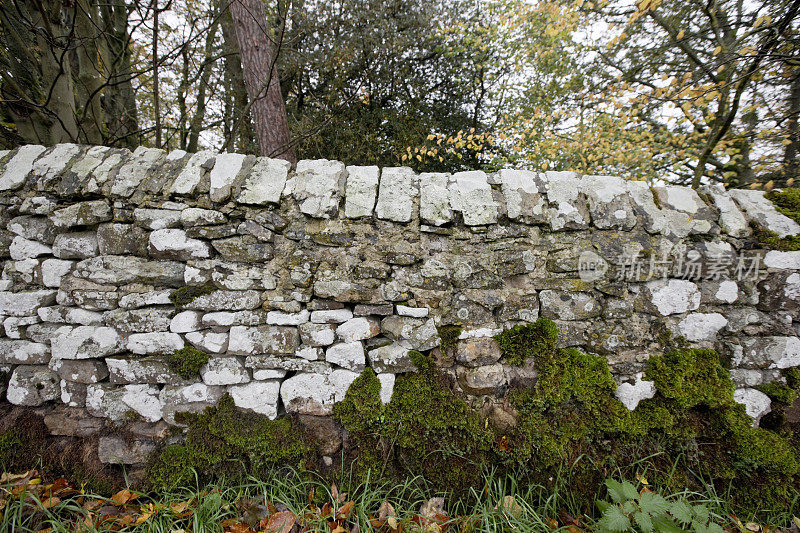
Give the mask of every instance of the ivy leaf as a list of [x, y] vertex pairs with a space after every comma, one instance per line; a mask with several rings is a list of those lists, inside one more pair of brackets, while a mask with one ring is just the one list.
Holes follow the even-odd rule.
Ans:
[[634, 521], [644, 533], [652, 533], [654, 528], [650, 515], [645, 512], [639, 511], [634, 514]]
[[603, 531], [616, 532], [622, 532], [628, 530], [631, 524], [630, 519], [617, 507], [611, 506], [606, 511], [596, 525]]
[[669, 510], [670, 513], [679, 523], [684, 524], [691, 522], [692, 518], [692, 509], [690, 505], [683, 500], [679, 500], [674, 502]]

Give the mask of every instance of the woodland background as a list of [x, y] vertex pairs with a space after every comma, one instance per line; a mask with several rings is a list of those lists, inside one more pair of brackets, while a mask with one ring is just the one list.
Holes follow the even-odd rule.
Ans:
[[503, 167], [574, 171], [694, 185], [715, 181], [733, 187], [791, 186], [800, 169], [800, 0], [427, 0], [0, 0], [0, 146], [73, 142], [131, 148], [145, 146], [192, 151], [207, 149], [266, 155], [289, 160], [323, 158], [343, 160], [349, 164], [409, 165], [420, 171], [491, 170]]

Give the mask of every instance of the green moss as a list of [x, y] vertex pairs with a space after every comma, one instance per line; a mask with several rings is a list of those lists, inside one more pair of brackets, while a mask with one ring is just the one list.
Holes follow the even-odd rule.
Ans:
[[656, 388], [660, 395], [675, 402], [681, 408], [686, 409], [699, 405], [718, 407], [729, 405], [732, 401], [734, 385], [727, 370], [720, 365], [718, 354], [714, 350], [700, 349], [683, 349], [669, 352], [662, 356], [654, 356], [649, 359], [646, 374], [647, 379], [655, 382]]
[[787, 385], [791, 388], [795, 390], [800, 390], [800, 366], [783, 369], [781, 372], [782, 376], [786, 379]]
[[458, 325], [445, 325], [437, 327], [437, 331], [440, 338], [440, 349], [445, 353], [456, 347], [458, 339], [463, 331], [462, 327]]
[[650, 189], [653, 199], [654, 203], [658, 209], [662, 209], [662, 206], [660, 198], [658, 192], [655, 187], [651, 186]]
[[781, 238], [773, 231], [762, 228], [754, 223], [752, 223], [753, 234], [755, 239], [761, 247], [785, 251], [795, 251], [800, 250], [800, 236], [788, 236]]
[[186, 379], [198, 378], [201, 367], [207, 363], [209, 359], [209, 355], [191, 346], [188, 346], [176, 351], [168, 357], [168, 364], [170, 368], [180, 376]]
[[204, 412], [197, 414], [185, 413], [177, 419], [189, 426], [184, 445], [169, 446], [152, 458], [147, 477], [154, 488], [168, 488], [183, 483], [193, 475], [192, 468], [202, 480], [224, 477], [237, 479], [249, 474], [257, 476], [274, 467], [289, 466], [300, 467], [310, 454], [310, 447], [301, 431], [293, 425], [290, 418], [271, 420], [264, 416], [237, 409], [230, 395], [225, 395], [216, 406], [207, 408]]
[[[789, 188], [781, 191], [770, 191], [765, 194], [766, 198], [772, 201], [779, 212], [799, 223], [800, 223], [800, 188]], [[758, 243], [765, 247], [786, 251], [795, 251], [800, 250], [800, 236], [788, 236], [781, 239], [775, 232], [762, 228], [753, 222], [751, 226], [754, 232], [754, 236]]]
[[358, 437], [363, 437], [377, 430], [383, 415], [384, 407], [380, 398], [380, 392], [381, 384], [372, 368], [367, 367], [362, 373], [349, 387], [344, 399], [334, 405], [334, 415], [351, 434]]
[[792, 404], [798, 396], [798, 392], [793, 388], [786, 384], [775, 382], [760, 385], [756, 388], [760, 391], [769, 396], [772, 401], [787, 405]]
[[548, 356], [554, 352], [558, 336], [558, 328], [554, 322], [545, 318], [540, 318], [532, 324], [520, 325], [515, 326], [499, 334], [495, 337], [507, 362], [521, 367], [529, 357]]
[[208, 295], [216, 290], [215, 286], [208, 284], [210, 285], [192, 286], [185, 286], [172, 291], [169, 296], [170, 301], [177, 307], [181, 308], [187, 305], [200, 296]]

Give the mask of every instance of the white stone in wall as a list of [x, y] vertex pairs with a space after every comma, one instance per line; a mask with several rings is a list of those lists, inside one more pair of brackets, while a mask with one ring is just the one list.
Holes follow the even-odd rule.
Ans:
[[348, 166], [345, 197], [345, 216], [349, 218], [355, 218], [372, 216], [376, 200], [380, 169], [376, 166]]
[[201, 329], [201, 321], [202, 313], [198, 311], [192, 311], [190, 310], [177, 313], [171, 320], [170, 327], [170, 331], [174, 333], [187, 333], [196, 331]]
[[625, 181], [616, 176], [586, 175], [580, 179], [580, 190], [586, 195], [589, 205], [589, 211], [594, 226], [603, 229], [615, 228], [629, 230], [637, 224], [637, 217], [635, 216]]
[[82, 192], [88, 194], [94, 194], [99, 193], [111, 177], [112, 171], [120, 165], [124, 159], [124, 155], [131, 153], [125, 149], [116, 150], [105, 158], [100, 164], [89, 172], [86, 180], [82, 187]]
[[745, 405], [745, 411], [754, 421], [755, 426], [764, 414], [771, 412], [771, 400], [767, 395], [754, 388], [739, 388], [734, 391], [733, 399], [738, 403]]
[[488, 182], [486, 174], [482, 171], [467, 171], [453, 174], [449, 184], [451, 207], [454, 211], [461, 211], [465, 225], [471, 226], [492, 224], [497, 222], [498, 216], [498, 205], [493, 199], [491, 187]]
[[70, 143], [62, 143], [54, 146], [34, 163], [32, 167], [32, 173], [39, 183], [45, 183], [53, 178], [58, 174], [63, 171], [72, 159], [80, 153], [80, 146]]
[[[296, 356], [309, 361], [314, 361], [318, 360], [323, 359], [324, 353], [321, 347], [311, 346], [301, 346], [295, 353]], [[332, 339], [329, 344], [333, 343]]]
[[325, 361], [347, 369], [360, 372], [365, 366], [365, 355], [362, 343], [358, 341], [352, 342], [344, 342], [332, 345], [325, 351]]
[[723, 232], [734, 237], [744, 237], [751, 233], [747, 220], [726, 190], [720, 185], [715, 186], [709, 186], [705, 188], [705, 192], [709, 195], [720, 213], [719, 224]]
[[450, 180], [450, 175], [446, 173], [421, 173], [419, 176], [420, 198], [420, 217], [422, 222], [438, 226], [442, 225], [451, 221], [453, 217], [453, 213], [450, 203], [450, 194], [448, 188], [448, 184]]
[[257, 327], [233, 326], [230, 330], [229, 345], [228, 349], [231, 354], [241, 355], [260, 354], [293, 354], [299, 344], [299, 336], [296, 328], [279, 326], [261, 326]]
[[37, 314], [43, 322], [59, 323], [76, 324], [88, 326], [100, 326], [103, 320], [103, 315], [100, 313], [79, 308], [59, 307], [42, 307], [37, 310]]
[[395, 222], [408, 222], [412, 219], [415, 198], [417, 194], [418, 186], [417, 177], [411, 168], [405, 167], [387, 167], [382, 169], [376, 208], [378, 218]]
[[228, 344], [228, 332], [217, 332], [205, 330], [203, 331], [196, 331], [187, 333], [185, 337], [188, 342], [197, 348], [210, 353], [222, 353], [226, 351]]
[[411, 307], [399, 304], [396, 307], [396, 311], [398, 315], [411, 317], [418, 318], [424, 318], [428, 316], [429, 312], [429, 308]]
[[121, 167], [118, 172], [111, 187], [111, 195], [125, 198], [130, 197], [139, 185], [157, 165], [161, 163], [165, 158], [165, 153], [162, 149], [150, 148], [139, 146], [133, 153], [132, 158]]
[[800, 251], [784, 251], [770, 250], [764, 257], [764, 264], [766, 267], [778, 269], [788, 269], [795, 270], [800, 269]]
[[221, 224], [225, 222], [226, 218], [224, 214], [215, 210], [190, 207], [181, 211], [180, 212], [180, 222], [185, 227], [190, 227], [200, 225], [210, 225]]
[[161, 256], [174, 257], [180, 259], [186, 260], [194, 258], [206, 258], [210, 256], [210, 245], [206, 242], [196, 239], [188, 238], [185, 231], [180, 229], [160, 229], [152, 232], [149, 237], [149, 245], [151, 252]]
[[44, 255], [48, 255], [52, 253], [52, 249], [45, 245], [36, 241], [26, 239], [20, 236], [15, 236], [9, 247], [9, 252], [12, 259], [17, 260], [21, 260], [31, 258], [35, 258]]
[[67, 359], [81, 359], [100, 358], [120, 352], [121, 338], [115, 329], [109, 327], [81, 326], [74, 327], [68, 326], [63, 326], [56, 331], [51, 343], [51, 350], [54, 358]]
[[227, 327], [233, 325], [235, 322], [236, 315], [232, 312], [222, 311], [205, 313], [202, 318], [202, 323], [207, 326], [212, 326]]
[[52, 371], [45, 365], [23, 365], [15, 368], [9, 381], [6, 396], [7, 400], [14, 405], [29, 406], [38, 406], [48, 401], [54, 400], [60, 396], [60, 381], [56, 373]]
[[316, 218], [331, 218], [337, 216], [340, 201], [344, 193], [346, 170], [344, 164], [340, 162], [321, 159], [322, 160], [301, 160], [297, 164], [292, 193], [302, 212]]
[[170, 354], [177, 350], [182, 349], [185, 344], [181, 336], [175, 333], [165, 332], [152, 332], [148, 333], [138, 333], [130, 334], [127, 338], [126, 346], [127, 350], [133, 353], [142, 355], [147, 354]]
[[258, 157], [246, 177], [239, 193], [235, 198], [237, 202], [246, 204], [265, 205], [269, 203], [278, 204], [287, 179], [288, 173], [291, 168], [290, 162], [279, 159], [273, 159], [265, 157]]
[[293, 413], [323, 416], [329, 416], [333, 411], [333, 404], [343, 399], [346, 392], [350, 385], [360, 374], [348, 370], [338, 369], [327, 373], [300, 373], [283, 381], [280, 387], [280, 396], [288, 412]]
[[639, 373], [635, 376], [635, 380], [634, 384], [626, 382], [620, 384], [615, 391], [615, 395], [625, 406], [629, 410], [634, 410], [641, 400], [653, 398], [656, 392], [654, 381], [643, 380], [643, 373]]
[[295, 326], [309, 322], [310, 312], [305, 309], [296, 313], [288, 313], [280, 311], [270, 311], [267, 315], [267, 324], [290, 326]]
[[237, 357], [212, 357], [200, 370], [200, 374], [204, 382], [208, 385], [227, 385], [247, 383], [250, 381], [250, 376], [248, 371]]
[[134, 219], [137, 225], [153, 230], [158, 230], [168, 228], [174, 228], [180, 225], [182, 213], [183, 211], [175, 209], [137, 208], [136, 208], [133, 212]]
[[162, 406], [162, 415], [165, 422], [172, 425], [178, 425], [175, 419], [176, 412], [189, 412], [193, 413], [202, 412], [206, 407], [214, 405], [219, 401], [225, 391], [224, 387], [209, 386], [204, 383], [196, 383], [189, 385], [166, 385], [159, 394], [159, 400]]
[[88, 178], [91, 173], [101, 165], [104, 159], [111, 150], [109, 147], [101, 146], [93, 146], [86, 151], [83, 156], [76, 161], [71, 167], [71, 171], [75, 176], [78, 182], [82, 182]]
[[715, 339], [718, 332], [728, 324], [728, 320], [724, 316], [719, 313], [691, 313], [684, 318], [678, 325], [679, 334], [691, 342], [710, 341]]
[[28, 316], [35, 315], [37, 308], [51, 305], [55, 302], [57, 290], [38, 290], [37, 291], [17, 292], [0, 292], [0, 316]]
[[210, 173], [210, 199], [215, 202], [224, 202], [230, 195], [231, 187], [242, 168], [246, 158], [245, 155], [234, 153], [221, 153], [216, 156], [215, 164]]
[[754, 221], [767, 230], [775, 232], [780, 238], [800, 234], [800, 224], [788, 217], [778, 212], [772, 202], [764, 196], [766, 192], [762, 191], [743, 189], [733, 189], [728, 192], [743, 210], [748, 219]]
[[698, 309], [701, 298], [701, 294], [696, 284], [687, 280], [670, 279], [670, 280], [660, 280], [648, 282], [646, 286], [650, 292], [651, 297], [651, 301], [661, 315], [665, 316], [673, 314], [677, 314]]
[[735, 281], [727, 280], [721, 282], [715, 294], [715, 298], [726, 303], [734, 303], [738, 298], [738, 285]]
[[95, 231], [86, 231], [80, 232], [65, 233], [57, 235], [53, 244], [53, 255], [62, 259], [83, 259], [98, 256], [99, 250], [97, 235]]
[[6, 336], [12, 339], [21, 339], [23, 336], [23, 331], [21, 328], [39, 323], [39, 319], [38, 316], [32, 316], [30, 317], [8, 317], [4, 319], [2, 323]]
[[402, 342], [396, 342], [368, 351], [368, 357], [369, 363], [376, 373], [397, 373], [410, 372], [416, 370], [408, 354], [411, 349], [408, 345]]
[[549, 209], [547, 217], [550, 223], [551, 230], [555, 231], [563, 229], [582, 229], [588, 227], [589, 218], [585, 207], [579, 199], [580, 194], [580, 180], [574, 172], [564, 171], [560, 172], [554, 171], [546, 171], [543, 177], [549, 203], [553, 206]]
[[42, 364], [47, 364], [50, 360], [50, 348], [46, 344], [34, 342], [27, 340], [18, 340], [0, 339], [0, 361], [3, 364], [21, 364], [25, 365]]
[[3, 174], [0, 177], [0, 191], [14, 190], [22, 186], [26, 178], [33, 168], [33, 162], [47, 149], [43, 146], [37, 145], [27, 145], [19, 148], [13, 157], [6, 163]]
[[215, 153], [211, 151], [202, 151], [194, 154], [189, 158], [186, 164], [171, 186], [170, 192], [177, 195], [190, 195], [195, 192], [207, 169], [214, 160]]
[[542, 220], [546, 211], [546, 203], [543, 195], [544, 191], [540, 191], [537, 182], [535, 172], [524, 170], [501, 169], [499, 175], [503, 195], [506, 201], [508, 215], [510, 219], [535, 220]]
[[112, 216], [112, 211], [110, 206], [106, 200], [95, 200], [76, 203], [55, 211], [49, 217], [54, 226], [58, 228], [65, 228], [82, 225], [91, 225], [111, 220]]
[[46, 287], [59, 288], [63, 279], [72, 269], [75, 263], [74, 261], [63, 260], [59, 259], [48, 259], [43, 261], [41, 266], [42, 282]]
[[393, 395], [393, 391], [395, 382], [395, 374], [387, 373], [383, 373], [381, 374], [377, 374], [377, 377], [381, 384], [380, 393], [381, 402], [385, 405], [389, 403]]
[[233, 399], [236, 406], [243, 409], [247, 409], [266, 416], [271, 419], [277, 418], [277, 410], [279, 393], [281, 388], [281, 383], [278, 381], [256, 381], [241, 385], [232, 385], [227, 389]]
[[376, 320], [363, 317], [355, 317], [343, 323], [336, 328], [336, 333], [340, 340], [346, 343], [368, 339], [380, 334], [380, 328], [379, 324]]
[[169, 297], [172, 291], [168, 288], [163, 290], [151, 290], [153, 291], [130, 293], [119, 299], [119, 308], [136, 308], [154, 305], [171, 305]]
[[261, 381], [268, 380], [282, 379], [289, 373], [285, 370], [279, 369], [258, 369], [253, 371], [253, 379]]
[[740, 340], [742, 348], [741, 352], [735, 353], [732, 359], [731, 367], [784, 369], [800, 365], [800, 338], [792, 336], [766, 336], [762, 337], [745, 337]]
[[353, 317], [352, 311], [348, 309], [336, 309], [334, 310], [320, 310], [312, 311], [310, 319], [312, 323], [323, 323], [332, 324], [345, 322]]

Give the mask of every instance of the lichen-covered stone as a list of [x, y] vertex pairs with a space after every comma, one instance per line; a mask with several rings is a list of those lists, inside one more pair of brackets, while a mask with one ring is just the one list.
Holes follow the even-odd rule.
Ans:
[[65, 359], [87, 359], [100, 358], [120, 352], [122, 348], [122, 340], [116, 330], [110, 327], [94, 326], [63, 326], [56, 331], [51, 343], [51, 351], [54, 358]]
[[112, 216], [112, 212], [109, 203], [105, 200], [94, 200], [73, 204], [67, 207], [54, 211], [50, 216], [50, 220], [56, 228], [68, 228], [76, 226], [85, 226], [92, 225], [111, 220]]
[[330, 363], [351, 370], [360, 372], [365, 366], [365, 354], [363, 344], [358, 341], [336, 343], [325, 350], [325, 360]]
[[11, 159], [6, 162], [3, 173], [0, 177], [0, 191], [15, 190], [22, 186], [33, 167], [34, 161], [47, 149], [43, 146], [37, 145], [27, 145], [19, 148]]
[[293, 354], [299, 344], [299, 334], [297, 328], [278, 326], [259, 326], [255, 327], [233, 326], [230, 330], [230, 334], [228, 350], [231, 354], [243, 355], [258, 354]]
[[492, 196], [491, 187], [484, 172], [479, 171], [456, 172], [451, 178], [449, 186], [451, 208], [462, 213], [465, 224], [470, 226], [492, 224], [498, 220], [498, 207]]
[[7, 365], [36, 365], [47, 364], [50, 360], [50, 347], [43, 343], [33, 342], [26, 340], [22, 340], [0, 339], [0, 363]]
[[137, 354], [169, 354], [184, 347], [185, 343], [181, 336], [177, 334], [169, 332], [151, 332], [149, 333], [135, 333], [128, 336], [126, 343], [126, 349], [131, 352]]
[[279, 203], [291, 165], [286, 161], [279, 159], [273, 159], [265, 157], [259, 157], [247, 175], [239, 192], [235, 197], [238, 202], [245, 204], [265, 205], [271, 203], [275, 204]]
[[279, 381], [256, 381], [245, 384], [237, 385], [232, 385], [227, 389], [233, 399], [236, 406], [243, 409], [247, 409], [266, 416], [271, 419], [277, 418], [278, 414], [278, 401], [281, 384]]
[[341, 369], [325, 373], [300, 373], [283, 381], [280, 387], [280, 396], [288, 412], [300, 414], [326, 416], [331, 414], [334, 403], [342, 400], [350, 384], [357, 378], [359, 374], [348, 370]]
[[200, 370], [200, 375], [206, 385], [227, 385], [248, 383], [251, 379], [249, 373], [240, 360], [236, 357], [212, 357]]
[[659, 314], [665, 316], [673, 314], [677, 314], [698, 309], [701, 299], [701, 294], [696, 284], [687, 280], [670, 279], [666, 281], [661, 280], [649, 282], [645, 285], [650, 293], [650, 301]]
[[728, 322], [726, 318], [719, 313], [691, 313], [684, 318], [678, 325], [678, 330], [685, 339], [691, 342], [709, 341], [714, 339], [719, 331], [726, 326]]
[[418, 183], [413, 170], [407, 167], [387, 167], [382, 170], [377, 203], [375, 208], [378, 218], [395, 222], [409, 222], [412, 217], [414, 205], [414, 199], [417, 194]]
[[11, 404], [25, 406], [38, 406], [60, 397], [60, 381], [56, 373], [49, 369], [47, 365], [22, 365], [16, 367], [9, 380], [6, 397]]
[[320, 160], [302, 160], [297, 163], [296, 175], [293, 179], [293, 196], [297, 200], [301, 212], [316, 218], [331, 218], [337, 216], [340, 201], [344, 193], [346, 177], [345, 165], [338, 161]]
[[376, 200], [380, 169], [376, 166], [347, 166], [347, 174], [344, 211], [346, 217], [351, 218], [367, 217], [372, 215]]

